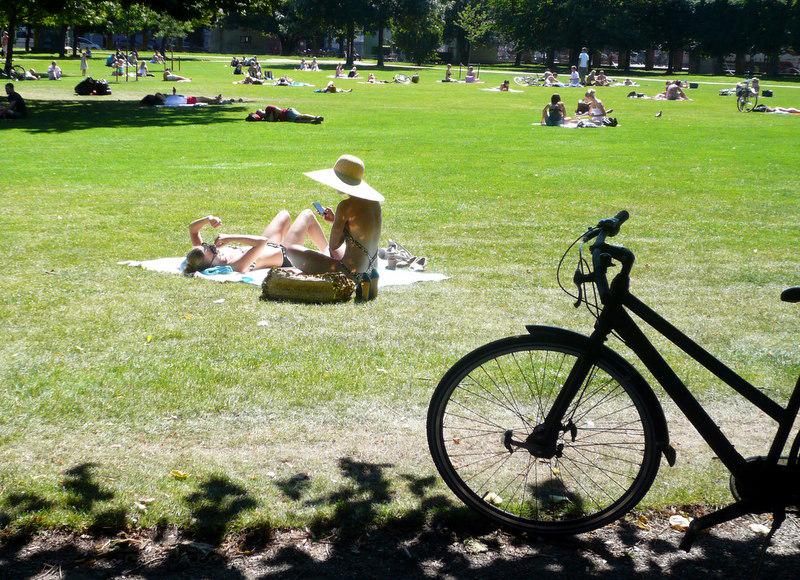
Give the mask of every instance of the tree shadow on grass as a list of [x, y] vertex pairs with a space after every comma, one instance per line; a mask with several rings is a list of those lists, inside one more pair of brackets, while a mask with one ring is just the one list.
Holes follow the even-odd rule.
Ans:
[[[503, 533], [439, 491], [437, 478], [395, 472], [392, 465], [366, 462], [344, 457], [337, 463], [343, 480], [333, 491], [315, 495], [310, 477], [302, 472], [277, 481], [275, 487], [302, 506], [318, 508], [320, 514], [306, 531], [273, 532], [267, 523], [234, 537], [224, 535], [230, 521], [255, 505], [255, 500], [240, 486], [219, 473], [202, 479], [184, 499], [196, 522], [185, 534], [173, 532], [170, 539], [147, 530], [115, 550], [98, 550], [97, 546], [109, 544], [103, 538], [87, 540], [66, 535], [50, 545], [39, 536], [29, 537], [30, 543], [11, 545], [3, 538], [0, 553], [0, 577], [7, 573], [16, 577], [32, 576], [55, 566], [68, 577], [135, 575], [145, 578], [191, 577], [238, 578], [248, 577], [381, 578], [455, 577], [462, 578], [514, 578], [519, 577], [598, 578], [752, 578], [762, 539], [751, 534], [702, 535], [688, 557], [676, 548], [681, 536], [651, 520], [651, 530], [645, 532], [627, 520], [584, 536], [553, 539]], [[789, 549], [785, 540], [765, 557], [759, 578], [794, 577], [800, 563], [797, 549]], [[91, 480], [92, 469], [78, 465], [67, 473], [75, 481], [64, 487], [79, 499], [79, 505], [97, 507], [106, 492]], [[27, 510], [49, 510], [52, 504], [31, 494], [8, 496], [0, 505], [0, 523], [9, 521]], [[409, 509], [399, 510], [393, 505], [398, 489], [405, 489], [411, 497]], [[790, 534], [795, 522], [789, 521], [778, 536]], [[187, 536], [192, 540], [207, 540], [211, 545], [180, 539]], [[258, 538], [261, 545], [249, 545]]]
[[[208, 125], [222, 123], [243, 122], [248, 111], [255, 108], [255, 103], [239, 103], [228, 105], [215, 105], [192, 107], [139, 107], [137, 101], [99, 100], [112, 97], [89, 97], [93, 100], [46, 100], [28, 101], [28, 117], [19, 120], [3, 122], [3, 128], [18, 128], [31, 133], [61, 133], [99, 128], [175, 127], [189, 125]], [[236, 116], [229, 115], [235, 111]]]

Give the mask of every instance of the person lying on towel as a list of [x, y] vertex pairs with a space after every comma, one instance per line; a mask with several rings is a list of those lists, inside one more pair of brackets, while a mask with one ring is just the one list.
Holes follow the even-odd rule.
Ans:
[[291, 267], [286, 250], [287, 246], [302, 246], [309, 238], [320, 252], [328, 252], [327, 243], [323, 230], [311, 210], [303, 211], [293, 223], [289, 213], [284, 210], [278, 213], [265, 228], [261, 235], [237, 235], [219, 234], [212, 243], [203, 242], [201, 231], [207, 225], [215, 229], [221, 227], [223, 221], [217, 216], [209, 215], [194, 221], [189, 226], [189, 237], [192, 248], [186, 256], [184, 264], [184, 274], [190, 274], [218, 266], [230, 266], [234, 271], [242, 273], [264, 268]]

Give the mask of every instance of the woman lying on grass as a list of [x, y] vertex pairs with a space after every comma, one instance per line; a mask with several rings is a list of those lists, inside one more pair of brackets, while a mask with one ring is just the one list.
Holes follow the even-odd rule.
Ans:
[[325, 119], [321, 116], [315, 116], [301, 113], [293, 108], [280, 108], [273, 105], [269, 105], [265, 109], [256, 111], [250, 114], [244, 119], [247, 121], [285, 122], [320, 124]]
[[290, 215], [286, 210], [279, 212], [266, 227], [261, 235], [231, 235], [221, 234], [216, 237], [213, 244], [204, 243], [201, 236], [202, 227], [209, 225], [214, 228], [221, 227], [221, 218], [211, 215], [193, 221], [189, 227], [189, 237], [192, 248], [185, 258], [184, 273], [189, 274], [218, 266], [229, 266], [235, 271], [243, 273], [262, 268], [291, 267], [286, 251], [286, 246], [302, 246], [309, 237], [320, 252], [327, 252], [327, 243], [322, 229], [310, 210], [303, 211], [293, 224]]
[[352, 92], [352, 89], [346, 89], [338, 88], [333, 81], [329, 81], [324, 89], [317, 89], [313, 92], [322, 93], [343, 93]]
[[180, 82], [191, 82], [191, 78], [185, 77], [172, 73], [170, 69], [165, 69], [163, 72], [163, 81]]

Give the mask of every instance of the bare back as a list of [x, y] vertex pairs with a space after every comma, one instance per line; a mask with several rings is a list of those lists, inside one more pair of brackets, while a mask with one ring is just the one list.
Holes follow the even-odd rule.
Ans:
[[350, 197], [341, 202], [337, 207], [333, 230], [338, 232], [337, 222], [342, 221], [343, 242], [347, 245], [341, 261], [348, 269], [358, 272], [363, 272], [372, 267], [376, 267], [375, 257], [379, 248], [382, 223], [381, 203]]

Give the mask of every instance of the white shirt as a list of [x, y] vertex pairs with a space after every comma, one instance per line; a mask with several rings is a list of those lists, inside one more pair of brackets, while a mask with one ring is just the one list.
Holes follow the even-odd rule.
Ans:
[[585, 52], [581, 52], [579, 56], [579, 67], [584, 68], [588, 68], [589, 59], [589, 55]]
[[580, 83], [580, 77], [578, 72], [577, 71], [573, 71], [572, 70], [570, 79], [572, 84], [576, 84]]
[[185, 96], [175, 94], [177, 95], [168, 95], [165, 99], [165, 106], [171, 107], [183, 105], [187, 104], [187, 100]]

